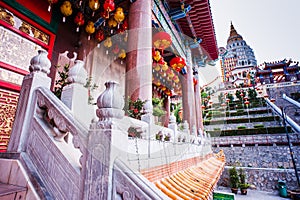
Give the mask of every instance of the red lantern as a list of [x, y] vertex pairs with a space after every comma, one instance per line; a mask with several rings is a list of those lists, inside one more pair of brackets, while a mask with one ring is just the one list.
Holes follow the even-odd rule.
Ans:
[[128, 20], [126, 18], [123, 22], [122, 27], [123, 30], [127, 30], [128, 28]]
[[85, 21], [84, 22], [84, 17], [82, 13], [83, 12], [78, 12], [75, 18], [74, 19], [74, 23], [78, 26], [76, 30], [78, 33], [79, 29], [79, 25], [80, 26], [84, 25]]
[[157, 48], [158, 49], [159, 49], [163, 50], [167, 48], [171, 45], [172, 41], [171, 42], [171, 37], [168, 33], [164, 32], [160, 32], [156, 33], [153, 37], [153, 46]]
[[193, 78], [193, 81], [194, 85], [197, 85], [198, 81], [196, 78]]
[[178, 72], [185, 66], [186, 66], [185, 60], [183, 58], [179, 57], [175, 57], [171, 59], [170, 64], [171, 67]]
[[114, 50], [112, 50], [114, 54], [118, 54], [120, 50], [119, 46], [117, 45], [119, 44], [116, 44], [113, 49]]
[[110, 12], [114, 11], [115, 7], [115, 4], [113, 0], [106, 0], [103, 6], [104, 10], [108, 12]]
[[250, 102], [248, 100], [244, 102], [246, 106], [248, 106]]
[[104, 40], [105, 38], [105, 36], [102, 30], [100, 30], [96, 33], [95, 38], [97, 41], [98, 42], [100, 42]]

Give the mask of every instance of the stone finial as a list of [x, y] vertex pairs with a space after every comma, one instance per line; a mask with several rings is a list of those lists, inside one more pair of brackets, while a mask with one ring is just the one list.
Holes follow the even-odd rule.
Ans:
[[183, 127], [183, 131], [185, 132], [189, 132], [189, 125], [187, 121], [188, 120], [184, 120]]
[[96, 111], [96, 115], [98, 116], [100, 125], [111, 125], [111, 119], [116, 118], [117, 118], [121, 119], [124, 115], [124, 111], [122, 110], [124, 106], [124, 100], [118, 91], [116, 91], [116, 86], [117, 88], [118, 83], [113, 81], [109, 81], [105, 83], [106, 88], [104, 92], [98, 97], [97, 101], [97, 105], [98, 109]]
[[147, 99], [144, 105], [143, 104], [144, 113], [147, 114], [152, 114], [153, 112], [153, 108], [152, 101], [148, 100]]
[[169, 124], [173, 124], [176, 123], [176, 118], [174, 114], [175, 113], [171, 113], [169, 119]]
[[87, 72], [84, 68], [84, 62], [80, 60], [75, 60], [75, 64], [74, 66], [70, 68], [68, 75], [67, 81], [70, 83], [78, 83], [83, 85], [86, 84], [87, 78]]
[[50, 72], [51, 63], [47, 56], [48, 54], [48, 52], [44, 50], [39, 50], [38, 53], [38, 55], [33, 57], [30, 62], [29, 71], [32, 72], [38, 72], [40, 71], [46, 74], [49, 74]]

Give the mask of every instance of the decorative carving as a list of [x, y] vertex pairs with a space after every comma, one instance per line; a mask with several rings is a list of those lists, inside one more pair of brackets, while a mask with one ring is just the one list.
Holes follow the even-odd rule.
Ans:
[[[0, 89], [0, 147], [2, 143], [3, 144], [5, 145], [5, 149], [6, 149], [10, 136], [15, 115], [17, 102], [18, 100], [18, 95], [19, 94], [8, 91]], [[0, 151], [4, 150], [2, 146]]]
[[75, 65], [71, 68], [70, 69], [68, 75], [67, 81], [70, 83], [78, 83], [83, 85], [86, 84], [87, 75], [87, 71], [84, 68], [84, 62], [80, 60], [76, 60], [75, 63]]
[[33, 57], [30, 62], [29, 72], [38, 72], [40, 71], [46, 74], [48, 74], [50, 71], [51, 63], [47, 56], [48, 54], [49, 53], [44, 50], [39, 50], [38, 53], [38, 55]]
[[99, 119], [98, 125], [102, 127], [107, 125], [111, 125], [111, 121], [113, 118], [117, 118], [121, 119], [124, 115], [124, 111], [122, 109], [124, 105], [124, 100], [116, 90], [118, 83], [113, 81], [109, 81], [105, 83], [106, 89], [98, 98], [97, 101], [98, 110], [97, 108], [96, 113]]

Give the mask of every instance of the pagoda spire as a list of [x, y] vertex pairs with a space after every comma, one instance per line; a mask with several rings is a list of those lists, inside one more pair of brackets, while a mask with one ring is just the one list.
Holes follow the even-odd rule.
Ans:
[[238, 34], [236, 30], [233, 25], [232, 21], [231, 20], [230, 31], [230, 35], [227, 41], [227, 43], [238, 40], [243, 40], [242, 36]]

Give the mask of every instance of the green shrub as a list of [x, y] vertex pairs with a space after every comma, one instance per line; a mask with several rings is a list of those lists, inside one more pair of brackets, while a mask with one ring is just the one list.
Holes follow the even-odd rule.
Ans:
[[248, 127], [244, 126], [237, 126], [237, 129], [246, 129]]
[[257, 128], [264, 128], [264, 124], [256, 124], [252, 127]]

